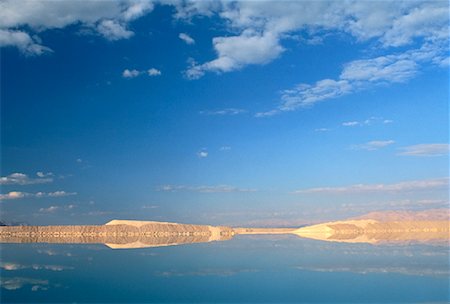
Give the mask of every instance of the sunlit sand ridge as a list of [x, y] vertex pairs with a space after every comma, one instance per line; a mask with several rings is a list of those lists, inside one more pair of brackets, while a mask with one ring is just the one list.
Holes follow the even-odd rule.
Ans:
[[149, 221], [113, 220], [104, 225], [94, 226], [8, 226], [0, 227], [0, 243], [102, 243], [114, 249], [125, 248], [133, 248], [156, 247], [195, 243], [230, 240], [235, 235], [280, 234], [288, 234], [310, 239], [335, 242], [376, 244], [390, 242], [448, 242], [450, 238], [450, 222], [447, 216], [448, 212], [440, 213], [432, 212], [427, 212], [414, 213], [397, 213], [393, 212], [379, 213], [372, 213], [356, 219], [330, 222], [298, 228], [234, 228], [222, 226], [196, 225]]
[[293, 232], [299, 236], [325, 241], [353, 243], [370, 243], [374, 244], [400, 242], [419, 242], [423, 243], [440, 242], [449, 242], [450, 238], [450, 209], [432, 209], [421, 211], [384, 211], [374, 212], [349, 220], [324, 223], [301, 228]]

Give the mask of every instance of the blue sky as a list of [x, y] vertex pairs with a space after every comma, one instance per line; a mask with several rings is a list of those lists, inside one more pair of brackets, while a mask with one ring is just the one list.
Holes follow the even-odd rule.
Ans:
[[1, 217], [3, 221], [36, 224], [103, 223], [113, 218], [158, 220], [233, 225], [294, 225], [317, 221], [349, 217], [375, 210], [448, 208], [449, 7], [447, 1], [251, 2], [191, 1], [3, 1], [0, 6], [1, 86]]

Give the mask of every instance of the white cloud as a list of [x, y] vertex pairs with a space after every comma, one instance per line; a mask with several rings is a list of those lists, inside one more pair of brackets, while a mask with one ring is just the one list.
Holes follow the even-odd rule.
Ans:
[[407, 156], [420, 156], [424, 157], [441, 156], [448, 155], [450, 150], [450, 145], [448, 144], [417, 144], [419, 145], [414, 145], [401, 148], [402, 152], [398, 154], [400, 155]]
[[39, 212], [47, 213], [51, 213], [55, 212], [61, 208], [57, 206], [51, 206], [47, 208], [41, 208], [40, 207]]
[[97, 27], [97, 31], [101, 34], [107, 39], [112, 41], [129, 38], [135, 34], [131, 31], [127, 30], [124, 25], [116, 21], [112, 20], [104, 20], [99, 23]]
[[178, 37], [182, 40], [187, 44], [190, 45], [195, 44], [195, 40], [191, 37], [185, 33], [180, 33]]
[[36, 173], [37, 176], [41, 178], [54, 176], [55, 175], [51, 172], [49, 172], [45, 173], [40, 171]]
[[420, 180], [412, 181], [408, 181], [390, 184], [358, 184], [340, 187], [323, 187], [304, 189], [295, 191], [294, 193], [304, 194], [309, 193], [341, 194], [367, 193], [380, 192], [402, 192], [421, 191], [437, 189], [444, 189], [449, 187], [449, 178], [437, 178], [439, 179]]
[[417, 71], [417, 64], [412, 57], [405, 54], [398, 55], [394, 55], [382, 56], [370, 59], [356, 60], [346, 64], [340, 76], [340, 79], [351, 81], [356, 85], [362, 85], [358, 82], [369, 82], [373, 83], [386, 82], [404, 82], [414, 76]]
[[252, 189], [240, 188], [232, 186], [227, 185], [205, 186], [197, 186], [177, 185], [165, 185], [157, 188], [158, 191], [171, 192], [186, 191], [190, 192], [209, 193], [221, 193], [244, 192], [254, 192], [258, 190]]
[[399, 82], [404, 82], [415, 76], [418, 71], [419, 63], [424, 62], [429, 62], [435, 59], [439, 55], [434, 54], [435, 50], [430, 50], [427, 46], [404, 53], [377, 57], [369, 59], [357, 60], [347, 63], [344, 68], [338, 80], [328, 79], [319, 80], [313, 85], [301, 83], [293, 88], [281, 92], [281, 104], [269, 111], [257, 113], [256, 116], [261, 117], [279, 114], [286, 111], [292, 111], [297, 109], [310, 107], [321, 101], [337, 98], [352, 93], [370, 88], [374, 86], [382, 85]]
[[200, 158], [204, 158], [208, 157], [208, 152], [206, 150], [202, 150], [197, 152], [197, 156]]
[[57, 191], [53, 192], [42, 192], [32, 193], [16, 191], [11, 191], [11, 192], [4, 194], [0, 194], [0, 200], [11, 200], [25, 198], [33, 198], [54, 197], [61, 197], [75, 195], [78, 193], [74, 192]]
[[331, 130], [328, 128], [317, 128], [313, 131], [320, 132], [326, 132]]
[[141, 72], [135, 69], [129, 70], [130, 69], [125, 69], [122, 73], [122, 77], [127, 78], [129, 79], [134, 78], [140, 75]]
[[246, 30], [239, 36], [217, 37], [213, 38], [213, 45], [218, 57], [217, 59], [208, 62], [200, 65], [194, 65], [186, 72], [186, 76], [191, 79], [195, 79], [201, 77], [205, 72], [210, 71], [219, 73], [224, 72], [228, 72], [240, 69], [245, 66], [251, 64], [264, 64], [269, 62], [278, 57], [285, 49], [278, 44], [278, 37], [270, 33], [261, 34], [252, 30]]
[[[231, 36], [214, 37], [212, 43], [217, 54], [217, 58], [187, 69], [186, 76], [193, 78], [201, 77], [206, 71], [225, 72], [236, 70], [250, 64], [265, 64], [279, 57], [285, 48], [281, 41], [300, 34], [312, 36], [299, 41], [321, 41], [330, 32], [347, 33], [354, 37], [357, 42], [373, 39], [386, 49], [392, 46], [407, 46], [418, 40], [434, 44], [448, 39], [448, 4], [444, 1], [380, 1], [376, 2], [346, 1], [297, 1], [279, 4], [263, 1], [160, 1], [160, 5], [169, 5], [175, 8], [174, 19], [191, 21], [194, 16], [220, 17]], [[0, 30], [23, 32], [29, 37], [49, 29], [63, 28], [69, 25], [78, 24], [96, 31], [108, 39], [113, 40], [130, 38], [134, 33], [128, 28], [130, 22], [150, 13], [154, 7], [153, 1], [122, 0], [118, 1], [61, 1], [5, 0], [0, 3]], [[37, 43], [31, 42], [28, 47], [21, 47], [23, 51], [37, 54], [42, 53], [45, 47]], [[186, 38], [187, 34], [181, 32], [180, 39]], [[440, 59], [442, 63], [448, 55]], [[12, 44], [19, 47], [22, 43]]]
[[359, 149], [371, 151], [377, 150], [393, 144], [396, 142], [393, 140], [384, 140], [380, 141], [376, 140], [378, 141], [371, 141], [364, 144], [354, 146], [355, 149]]
[[448, 36], [448, 3], [445, 4], [438, 1], [426, 1], [428, 2], [423, 2], [416, 6], [411, 8], [407, 13], [397, 17], [392, 23], [389, 29], [382, 38], [383, 43], [388, 46], [399, 46], [406, 45], [412, 42], [413, 38], [418, 37], [424, 37], [429, 40], [441, 39], [444, 37]]
[[350, 122], [346, 122], [342, 123], [343, 126], [347, 126], [350, 127], [360, 125], [360, 122], [356, 121], [348, 121]]
[[56, 192], [52, 192], [46, 193], [40, 192], [36, 193], [36, 196], [39, 197], [59, 197], [75, 195], [77, 194], [76, 192], [72, 192], [58, 191], [54, 191]]
[[27, 196], [28, 193], [21, 192], [17, 191], [12, 191], [6, 194], [0, 194], [0, 200], [13, 199], [19, 199], [24, 197]]
[[0, 47], [6, 47], [11, 46], [16, 47], [23, 53], [27, 55], [41, 55], [45, 53], [49, 53], [53, 51], [49, 48], [40, 44], [26, 32], [14, 30], [4, 29], [0, 29]]
[[13, 173], [9, 175], [4, 177], [0, 177], [0, 185], [25, 185], [36, 184], [51, 183], [53, 180], [53, 175], [52, 173], [48, 173], [44, 174], [43, 172], [36, 172], [37, 178], [31, 178], [27, 175], [22, 173]]
[[131, 21], [137, 19], [141, 17], [147, 13], [153, 10], [154, 6], [153, 2], [148, 0], [134, 0], [129, 2], [128, 6], [125, 11], [122, 12], [122, 19], [125, 21]]
[[277, 109], [273, 109], [275, 110], [272, 110], [264, 112], [259, 112], [254, 115], [255, 117], [260, 118], [270, 117], [281, 113], [281, 110]]
[[223, 146], [219, 148], [219, 151], [230, 151], [231, 149], [231, 147], [229, 146]]
[[162, 74], [161, 71], [155, 68], [151, 68], [146, 71], [141, 71], [134, 69], [125, 69], [122, 73], [122, 77], [130, 79], [135, 78], [146, 73], [148, 76], [152, 77], [159, 76]]
[[200, 111], [199, 114], [206, 115], [236, 115], [246, 113], [247, 111], [243, 109], [235, 108], [226, 108], [224, 109], [214, 110], [210, 110]]
[[[227, 22], [229, 32], [238, 34], [234, 36], [218, 37], [213, 38], [213, 45], [217, 54], [217, 58], [202, 64], [191, 67], [186, 74], [190, 78], [200, 78], [206, 71], [227, 72], [239, 69], [250, 64], [265, 64], [277, 58], [285, 50], [280, 41], [291, 37], [300, 32], [304, 35], [311, 34], [315, 40], [323, 41], [322, 36], [330, 32], [343, 32], [352, 35], [358, 42], [372, 39], [376, 41], [387, 50], [392, 46], [403, 46], [411, 44], [418, 39], [422, 39], [424, 43], [437, 44], [448, 39], [448, 6], [445, 2], [417, 1], [386, 1], [372, 2], [350, 1], [298, 1], [275, 5], [271, 2], [245, 1], [229, 2], [223, 1], [214, 7], [210, 6], [203, 10], [190, 9], [189, 17], [195, 14], [211, 16], [215, 12]], [[380, 69], [378, 73], [385, 74], [391, 72], [395, 81], [403, 81], [413, 73], [414, 62], [404, 62], [387, 63], [385, 69]], [[177, 5], [177, 9], [182, 16], [189, 6]], [[246, 55], [255, 54], [253, 58]]]
[[327, 99], [334, 98], [347, 94], [354, 90], [354, 87], [346, 80], [339, 80], [325, 79], [317, 82], [313, 85], [304, 84], [300, 84], [291, 89], [282, 91], [281, 99], [283, 103], [275, 110], [282, 111], [291, 111], [296, 109], [309, 107], [320, 101]]
[[166, 0], [163, 2], [174, 6], [176, 10], [174, 17], [177, 19], [181, 19], [185, 20], [190, 21], [190, 19], [197, 15], [209, 17], [213, 16], [217, 12], [221, 10], [222, 4], [218, 1], [193, 1], [189, 0], [189, 1]]
[[150, 68], [147, 72], [149, 76], [157, 76], [161, 75], [161, 71], [157, 69], [153, 68]]
[[367, 119], [362, 121], [351, 121], [343, 122], [342, 125], [343, 126], [347, 127], [364, 126], [372, 125], [378, 123], [386, 124], [393, 123], [393, 120], [385, 119], [384, 119], [381, 117], [371, 117]]
[[70, 25], [79, 24], [83, 27], [92, 29], [107, 39], [111, 40], [126, 39], [131, 37], [134, 33], [126, 28], [128, 23], [152, 11], [153, 7], [153, 1], [122, 0], [120, 1], [42, 1], [26, 0], [22, 1], [8, 0], [0, 1], [0, 46], [14, 46], [20, 49], [24, 53], [30, 55], [39, 55], [52, 51], [49, 47], [41, 45], [39, 39], [36, 35], [46, 30], [53, 29], [60, 29]]

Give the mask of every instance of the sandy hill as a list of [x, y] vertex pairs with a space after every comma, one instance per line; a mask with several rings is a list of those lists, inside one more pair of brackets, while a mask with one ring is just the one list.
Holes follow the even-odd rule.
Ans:
[[397, 211], [373, 212], [360, 217], [342, 221], [329, 222], [305, 227], [296, 230], [294, 233], [301, 237], [326, 241], [356, 243], [362, 242], [376, 244], [390, 242], [448, 242], [450, 239], [450, 223], [447, 209], [436, 209], [432, 210], [414, 212], [408, 211]]

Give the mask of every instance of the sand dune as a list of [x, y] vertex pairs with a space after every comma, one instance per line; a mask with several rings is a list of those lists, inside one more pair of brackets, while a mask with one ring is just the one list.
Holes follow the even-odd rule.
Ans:
[[393, 242], [421, 242], [444, 241], [450, 240], [450, 221], [379, 221], [371, 219], [358, 220], [339, 221], [310, 226], [298, 229], [294, 233], [301, 237], [325, 241], [356, 243], [370, 243], [375, 244]]

